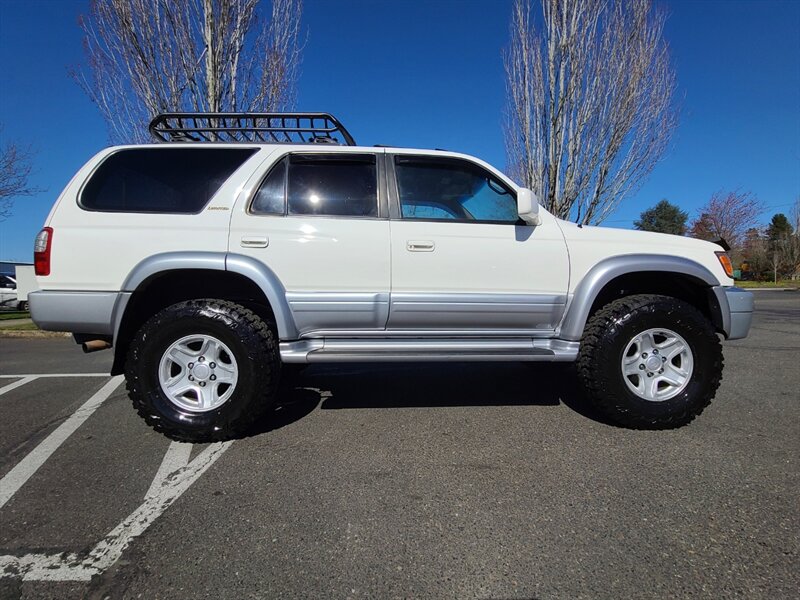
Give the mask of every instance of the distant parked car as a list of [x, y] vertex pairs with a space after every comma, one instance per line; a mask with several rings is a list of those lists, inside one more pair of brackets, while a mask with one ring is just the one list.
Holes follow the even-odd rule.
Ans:
[[16, 308], [18, 301], [16, 280], [12, 277], [8, 275], [0, 275], [0, 306], [5, 308], [7, 307]]

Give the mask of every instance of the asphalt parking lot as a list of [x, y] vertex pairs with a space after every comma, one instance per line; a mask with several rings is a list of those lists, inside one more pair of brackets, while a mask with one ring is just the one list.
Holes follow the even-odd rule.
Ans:
[[107, 376], [110, 352], [83, 355], [70, 339], [0, 339], [0, 598], [273, 598], [278, 597], [361, 598], [640, 598], [695, 597], [796, 598], [800, 584], [800, 292], [757, 292], [757, 310], [750, 338], [725, 344], [726, 372], [716, 400], [694, 424], [671, 432], [634, 432], [605, 424], [581, 401], [569, 366], [506, 364], [312, 366], [285, 389], [276, 412], [245, 439], [204, 446], [177, 445], [147, 428], [133, 411], [119, 380]]

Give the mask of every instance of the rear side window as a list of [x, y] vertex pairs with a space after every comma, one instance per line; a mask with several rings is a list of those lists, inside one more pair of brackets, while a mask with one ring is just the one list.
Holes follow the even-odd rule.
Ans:
[[195, 213], [200, 212], [231, 174], [255, 153], [257, 149], [241, 148], [136, 148], [116, 152], [108, 157], [97, 169], [82, 191], [79, 204], [87, 210], [114, 212], [168, 213]]
[[307, 154], [303, 153], [285, 157], [272, 168], [257, 191], [249, 211], [254, 214], [275, 214], [368, 217], [377, 217], [377, 175], [375, 154]]

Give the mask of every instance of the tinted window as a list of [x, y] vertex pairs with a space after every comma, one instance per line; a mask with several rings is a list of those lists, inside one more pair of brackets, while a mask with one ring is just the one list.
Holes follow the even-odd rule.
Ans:
[[516, 223], [519, 219], [515, 195], [510, 189], [485, 170], [469, 162], [455, 159], [430, 159], [419, 157], [396, 157], [396, 168], [402, 215], [405, 219], [466, 220], [501, 223]]
[[173, 213], [195, 213], [201, 210], [221, 186], [239, 166], [257, 150], [252, 149], [224, 148], [138, 148], [116, 152], [108, 157], [95, 172], [83, 190], [80, 200], [81, 207], [92, 210], [119, 212]]
[[312, 155], [301, 154], [290, 157], [288, 172], [288, 214], [311, 215], [327, 215], [369, 217], [377, 215], [377, 185], [376, 160], [374, 155]]
[[254, 198], [250, 209], [252, 213], [265, 214], [285, 214], [285, 194], [286, 168], [288, 164], [288, 159], [284, 158], [270, 170], [269, 174], [264, 180]]

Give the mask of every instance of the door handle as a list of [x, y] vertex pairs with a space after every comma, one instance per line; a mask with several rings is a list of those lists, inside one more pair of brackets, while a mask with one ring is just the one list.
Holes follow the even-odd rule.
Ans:
[[424, 241], [418, 241], [409, 240], [407, 243], [407, 250], [411, 252], [432, 252], [435, 248], [435, 243], [432, 241], [422, 240]]
[[268, 246], [269, 242], [268, 237], [264, 236], [246, 236], [241, 238], [240, 245], [246, 248], [264, 248]]

